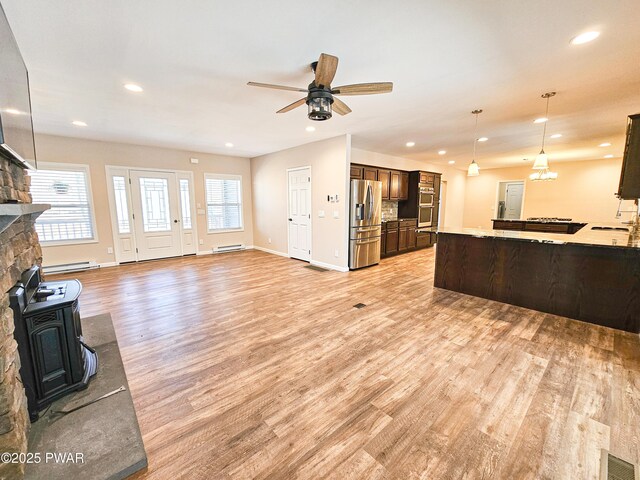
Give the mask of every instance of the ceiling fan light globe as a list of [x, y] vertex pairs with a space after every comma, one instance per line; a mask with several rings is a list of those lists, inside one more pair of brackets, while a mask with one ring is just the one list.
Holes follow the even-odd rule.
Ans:
[[315, 121], [324, 121], [330, 119], [332, 116], [331, 98], [324, 96], [309, 98], [307, 102], [308, 108], [308, 119]]
[[471, 161], [473, 162], [469, 164], [467, 175], [468, 176], [472, 177], [473, 176], [479, 176], [479, 168], [478, 164], [474, 161]]

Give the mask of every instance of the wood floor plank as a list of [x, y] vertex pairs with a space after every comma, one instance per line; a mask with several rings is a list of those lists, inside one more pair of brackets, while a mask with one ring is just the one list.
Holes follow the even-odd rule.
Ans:
[[[149, 460], [149, 468], [136, 479], [386, 479], [538, 479], [595, 478], [601, 447], [632, 461], [640, 461], [640, 340], [638, 336], [433, 287], [434, 250], [428, 249], [382, 260], [379, 266], [346, 273], [311, 271], [305, 263], [254, 251], [153, 261], [57, 277], [78, 277], [85, 285], [80, 301], [82, 316], [110, 312], [114, 324]], [[367, 305], [360, 310], [353, 307], [359, 301]]]

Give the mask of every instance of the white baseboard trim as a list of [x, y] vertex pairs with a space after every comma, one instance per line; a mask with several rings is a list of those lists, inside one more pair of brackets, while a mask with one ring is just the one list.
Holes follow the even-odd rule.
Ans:
[[255, 246], [254, 244], [253, 249], [258, 250], [263, 252], [280, 256], [287, 258], [290, 258], [288, 254], [281, 252], [273, 250], [268, 249], [263, 247]]
[[348, 267], [337, 266], [335, 265], [316, 261], [311, 259], [310, 264], [316, 266], [331, 270], [339, 271], [344, 273], [349, 271]]
[[106, 262], [98, 264], [99, 268], [106, 268], [118, 266], [120, 264], [117, 262]]

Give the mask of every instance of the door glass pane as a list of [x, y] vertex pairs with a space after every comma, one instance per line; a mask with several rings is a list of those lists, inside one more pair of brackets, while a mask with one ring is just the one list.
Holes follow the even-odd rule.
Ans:
[[119, 234], [126, 234], [130, 233], [130, 229], [128, 208], [126, 190], [126, 184], [124, 176], [114, 176], [113, 179], [114, 194], [115, 198], [118, 229]]
[[185, 179], [180, 179], [180, 190], [181, 208], [183, 225], [183, 229], [192, 229], [191, 210], [190, 205], [189, 184], [189, 180]]
[[156, 178], [140, 178], [140, 187], [143, 218], [143, 226], [144, 232], [159, 232], [171, 230], [170, 215], [168, 192], [168, 183], [166, 179]]

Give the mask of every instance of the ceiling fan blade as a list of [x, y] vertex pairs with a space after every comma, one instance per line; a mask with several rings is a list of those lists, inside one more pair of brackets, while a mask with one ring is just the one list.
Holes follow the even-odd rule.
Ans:
[[248, 82], [247, 85], [252, 86], [267, 88], [283, 90], [291, 91], [306, 92], [309, 90], [302, 88], [285, 86], [270, 84], [254, 82]]
[[332, 94], [337, 95], [363, 95], [389, 93], [393, 88], [393, 82], [378, 82], [376, 83], [365, 83], [339, 86], [332, 89]]
[[305, 104], [306, 102], [306, 97], [303, 98], [293, 103], [292, 103], [281, 109], [276, 112], [277, 113], [285, 113], [296, 108]]
[[334, 112], [336, 112], [341, 115], [346, 115], [352, 112], [352, 110], [343, 102], [339, 99], [335, 97], [334, 96], [333, 101], [332, 108]]
[[334, 56], [323, 53], [320, 56], [315, 69], [315, 83], [317, 86], [321, 86], [329, 87], [335, 76], [338, 64], [338, 58]]

